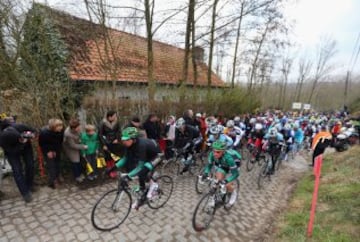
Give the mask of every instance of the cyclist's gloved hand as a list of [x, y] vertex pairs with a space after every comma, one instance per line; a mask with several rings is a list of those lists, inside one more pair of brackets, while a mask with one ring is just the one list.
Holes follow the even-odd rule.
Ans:
[[203, 181], [207, 179], [208, 175], [204, 173], [201, 175], [201, 180]]
[[132, 180], [132, 178], [127, 175], [123, 177], [122, 176], [122, 180], [123, 180], [127, 182], [128, 182]]
[[224, 185], [224, 187], [227, 183], [228, 182], [224, 179], [225, 180], [220, 181], [220, 185]]

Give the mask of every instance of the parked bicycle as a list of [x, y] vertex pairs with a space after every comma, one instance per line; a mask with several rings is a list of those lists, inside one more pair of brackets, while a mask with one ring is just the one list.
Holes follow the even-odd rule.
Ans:
[[[202, 231], [208, 229], [217, 209], [223, 206], [225, 210], [229, 210], [234, 206], [227, 206], [230, 198], [231, 194], [226, 191], [225, 185], [220, 184], [219, 180], [209, 177], [207, 179], [210, 185], [210, 191], [203, 196], [198, 203], [193, 214], [192, 223], [194, 230], [198, 231]], [[235, 180], [235, 189], [237, 190], [237, 194], [239, 194], [239, 181]], [[236, 201], [239, 198], [237, 197]]]
[[[128, 174], [119, 174], [118, 185], [116, 189], [113, 189], [107, 192], [97, 201], [92, 210], [91, 215], [91, 222], [96, 229], [103, 231], [110, 231], [120, 226], [126, 219], [131, 211], [133, 198], [139, 199], [138, 187], [136, 185], [135, 189], [130, 188], [128, 182], [125, 178]], [[147, 204], [152, 209], [158, 209], [164, 206], [168, 201], [171, 196], [173, 189], [173, 181], [171, 177], [166, 175], [161, 175], [157, 177], [156, 172], [153, 171], [149, 173], [145, 192], [146, 196], [143, 204]], [[150, 194], [149, 192], [150, 183], [155, 183], [157, 184]], [[160, 157], [157, 162], [161, 161]], [[157, 166], [156, 162], [153, 166]]]

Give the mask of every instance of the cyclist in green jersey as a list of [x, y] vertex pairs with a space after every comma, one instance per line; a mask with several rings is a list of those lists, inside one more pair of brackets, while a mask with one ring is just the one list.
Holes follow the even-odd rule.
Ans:
[[202, 175], [202, 179], [206, 179], [213, 166], [215, 166], [215, 176], [217, 180], [221, 183], [226, 185], [227, 192], [231, 194], [229, 201], [227, 205], [231, 206], [235, 203], [237, 196], [237, 192], [235, 188], [235, 184], [234, 182], [239, 176], [239, 170], [234, 158], [234, 155], [227, 151], [227, 146], [225, 142], [219, 141], [215, 141], [212, 145], [213, 150], [210, 153], [208, 157], [208, 163], [205, 168], [204, 174]]

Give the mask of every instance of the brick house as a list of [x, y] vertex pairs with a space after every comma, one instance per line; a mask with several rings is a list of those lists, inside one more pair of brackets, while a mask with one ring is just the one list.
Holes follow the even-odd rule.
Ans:
[[[142, 100], [147, 99], [147, 42], [146, 38], [109, 28], [105, 28], [97, 24], [91, 22], [48, 7], [44, 7], [51, 17], [59, 31], [70, 52], [70, 58], [68, 68], [70, 78], [74, 81], [86, 82], [97, 86], [95, 97], [100, 98], [114, 96], [119, 99]], [[154, 60], [154, 76], [156, 83], [156, 92], [155, 99], [159, 101], [168, 98], [175, 98], [182, 74], [183, 62], [185, 51], [183, 49], [160, 42], [154, 40], [153, 44]], [[192, 90], [195, 84], [199, 91], [207, 86], [207, 75], [208, 67], [203, 61], [204, 51], [200, 48], [195, 48], [197, 59], [198, 79], [196, 85], [193, 79], [193, 69], [191, 59], [189, 62], [189, 70], [188, 81], [185, 85]], [[214, 73], [212, 73], [212, 88], [218, 88], [225, 87], [225, 83]]]

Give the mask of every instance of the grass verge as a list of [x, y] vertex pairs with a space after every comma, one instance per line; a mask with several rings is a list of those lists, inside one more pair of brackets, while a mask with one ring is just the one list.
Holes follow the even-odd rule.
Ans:
[[358, 146], [342, 153], [335, 153], [325, 156], [322, 169], [314, 226], [312, 238], [307, 238], [306, 234], [309, 217], [314, 184], [314, 177], [312, 172], [307, 173], [299, 182], [289, 205], [288, 209], [280, 218], [274, 236], [274, 241], [308, 241], [345, 242], [360, 241], [360, 147]]

